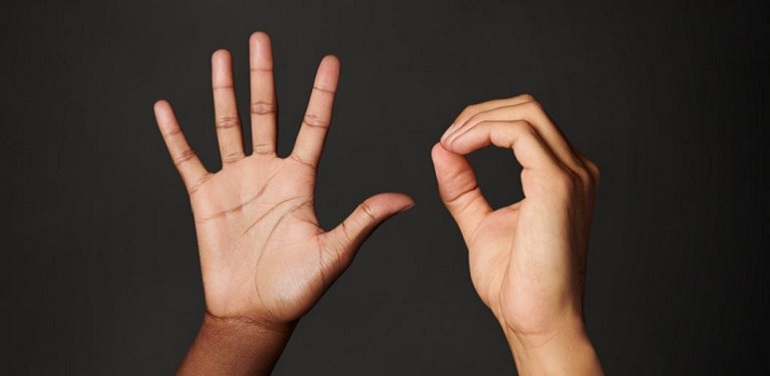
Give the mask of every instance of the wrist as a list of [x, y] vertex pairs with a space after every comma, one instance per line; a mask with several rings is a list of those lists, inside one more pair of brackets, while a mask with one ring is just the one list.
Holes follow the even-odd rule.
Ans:
[[552, 331], [537, 333], [518, 333], [503, 325], [506, 338], [510, 346], [519, 374], [526, 375], [558, 375], [562, 374], [585, 375], [604, 375], [598, 357], [587, 333], [582, 317], [575, 316], [568, 318], [564, 318]]
[[215, 330], [233, 332], [245, 337], [254, 336], [258, 337], [271, 336], [290, 336], [295, 328], [298, 321], [278, 322], [251, 317], [241, 316], [218, 316], [206, 311], [203, 320], [202, 327], [207, 326]]
[[197, 336], [180, 367], [178, 375], [237, 374], [269, 375], [288, 341], [296, 325], [296, 321], [287, 323], [276, 323], [240, 317], [218, 317], [207, 312], [204, 318]]

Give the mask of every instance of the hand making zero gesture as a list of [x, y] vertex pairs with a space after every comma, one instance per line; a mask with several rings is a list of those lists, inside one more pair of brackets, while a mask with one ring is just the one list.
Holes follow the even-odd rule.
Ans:
[[[521, 374], [601, 374], [601, 367], [585, 331], [582, 308], [586, 254], [594, 201], [599, 175], [596, 165], [571, 146], [538, 102], [527, 94], [507, 99], [495, 100], [467, 107], [456, 119], [434, 147], [432, 155], [438, 180], [440, 196], [457, 223], [468, 248], [471, 278], [480, 297], [498, 319], [508, 339]], [[464, 155], [490, 145], [511, 149], [522, 168], [521, 177], [524, 199], [496, 210], [490, 207], [477, 184], [473, 170]]]

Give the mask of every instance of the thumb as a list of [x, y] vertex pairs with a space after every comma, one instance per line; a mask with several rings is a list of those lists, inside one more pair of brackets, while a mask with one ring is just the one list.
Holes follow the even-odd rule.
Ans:
[[327, 250], [336, 254], [340, 259], [338, 264], [344, 268], [351, 262], [353, 257], [360, 246], [380, 224], [389, 218], [414, 206], [414, 202], [409, 196], [398, 193], [383, 193], [368, 198], [362, 203], [338, 226], [324, 235], [325, 241], [328, 245]]
[[492, 209], [482, 194], [471, 166], [464, 156], [447, 150], [440, 144], [436, 144], [432, 151], [432, 156], [441, 199], [456, 222], [464, 238], [468, 241], [471, 234], [485, 216], [490, 213]]

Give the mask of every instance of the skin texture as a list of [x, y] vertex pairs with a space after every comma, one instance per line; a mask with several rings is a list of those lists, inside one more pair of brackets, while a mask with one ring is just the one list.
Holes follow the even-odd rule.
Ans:
[[[581, 375], [598, 375], [603, 373], [597, 356], [586, 333], [582, 311], [582, 304], [588, 240], [594, 200], [599, 179], [597, 166], [571, 146], [537, 101], [528, 94], [512, 98], [491, 101], [467, 107], [457, 118], [433, 148], [432, 153], [441, 198], [458, 225], [468, 248], [471, 277], [478, 294], [499, 321], [509, 342], [520, 375], [566, 374]], [[521, 181], [525, 198], [511, 205], [493, 211], [482, 194], [473, 171], [464, 155], [489, 145], [512, 149], [514, 156], [522, 166]]]
[[392, 193], [379, 194], [364, 201], [339, 226], [328, 232], [319, 227], [314, 210], [314, 193], [317, 166], [331, 120], [334, 97], [339, 77], [340, 63], [335, 56], [325, 56], [319, 66], [304, 119], [291, 154], [283, 159], [276, 155], [277, 109], [274, 87], [272, 51], [269, 37], [264, 33], [254, 33], [250, 39], [252, 155], [245, 155], [233, 84], [231, 57], [226, 50], [216, 51], [212, 57], [212, 80], [217, 136], [223, 169], [215, 173], [207, 171], [186, 141], [169, 103], [161, 100], [154, 107], [156, 119], [171, 156], [187, 188], [194, 216], [205, 295], [206, 313], [199, 333], [179, 370], [179, 374], [268, 374], [275, 364], [298, 320], [309, 311], [329, 287], [349, 265], [360, 245], [378, 225], [391, 216], [414, 206], [411, 198], [402, 194]]

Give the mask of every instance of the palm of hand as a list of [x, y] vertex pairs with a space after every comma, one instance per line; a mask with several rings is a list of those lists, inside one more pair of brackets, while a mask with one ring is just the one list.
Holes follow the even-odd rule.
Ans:
[[289, 158], [281, 159], [273, 156], [253, 155], [230, 165], [204, 182], [191, 196], [199, 243], [208, 312], [217, 317], [257, 317], [270, 320], [289, 321], [299, 317], [309, 310], [329, 283], [324, 274], [333, 273], [319, 236], [325, 232], [318, 226], [313, 206], [314, 169]]
[[548, 331], [551, 323], [558, 322], [549, 313], [561, 312], [566, 299], [571, 295], [570, 281], [563, 276], [571, 275], [564, 272], [572, 258], [569, 244], [563, 231], [564, 227], [559, 218], [539, 209], [533, 199], [527, 198], [518, 203], [492, 212], [481, 221], [468, 242], [470, 271], [473, 283], [482, 299], [502, 322], [517, 333], [538, 333]]

